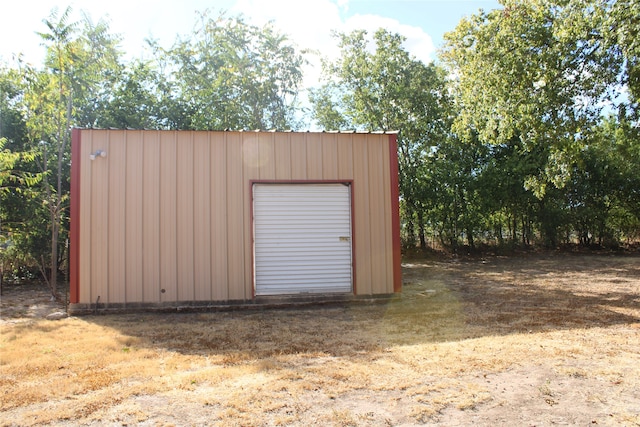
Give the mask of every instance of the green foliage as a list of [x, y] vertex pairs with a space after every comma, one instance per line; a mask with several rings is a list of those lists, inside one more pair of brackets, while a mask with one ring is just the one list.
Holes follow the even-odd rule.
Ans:
[[12, 188], [19, 192], [26, 188], [34, 186], [41, 181], [43, 175], [31, 173], [27, 171], [16, 169], [16, 165], [21, 161], [26, 162], [30, 162], [34, 161], [36, 156], [33, 152], [13, 152], [6, 147], [7, 139], [0, 136], [0, 193], [8, 192]]
[[212, 19], [208, 13], [204, 13], [190, 38], [179, 39], [171, 49], [165, 51], [156, 46], [163, 54], [162, 60], [169, 71], [171, 89], [177, 96], [172, 112], [183, 115], [170, 126], [187, 129], [290, 129], [296, 126], [295, 109], [298, 90], [302, 80], [302, 56], [285, 36], [276, 31], [270, 23], [260, 28], [246, 23], [241, 17], [229, 17], [222, 15]]
[[101, 112], [95, 119], [97, 127], [106, 128], [160, 129], [165, 128], [174, 128], [168, 118], [172, 116], [162, 105], [161, 92], [162, 78], [150, 63], [135, 61], [119, 72], [112, 88], [110, 97], [99, 100], [97, 111]]
[[[609, 244], [629, 235], [637, 221], [637, 175], [638, 162], [637, 99], [634, 75], [637, 71], [638, 45], [638, 3], [634, 1], [577, 0], [569, 2], [550, 0], [504, 0], [504, 9], [480, 13], [462, 20], [454, 31], [447, 34], [442, 57], [452, 77], [452, 89], [458, 113], [451, 130], [468, 145], [466, 150], [472, 152], [479, 144], [488, 149], [488, 155], [478, 157], [473, 173], [467, 176], [467, 187], [476, 189], [480, 206], [474, 206], [474, 224], [479, 234], [503, 243], [504, 230], [514, 243], [518, 234], [525, 245], [537, 236], [537, 242], [550, 246], [577, 240], [584, 244]], [[606, 109], [619, 109], [619, 121], [603, 120]], [[620, 85], [626, 85], [630, 93], [628, 103], [620, 94]], [[442, 176], [452, 186], [460, 183]]]
[[622, 84], [628, 87], [637, 120], [638, 117], [640, 104], [640, 3], [636, 0], [616, 0], [611, 2], [611, 8], [608, 10], [604, 35], [610, 49], [617, 49], [621, 52], [625, 59], [625, 67], [624, 72], [620, 79]]
[[480, 178], [482, 171], [478, 168], [483, 166], [487, 148], [476, 142], [466, 143], [451, 135], [433, 148], [424, 165], [422, 207], [425, 211], [428, 225], [438, 237], [442, 245], [456, 251], [463, 238], [472, 249], [475, 245], [475, 240], [479, 224], [482, 218], [480, 202], [482, 191]]
[[442, 56], [452, 73], [457, 76], [455, 87], [460, 113], [454, 124], [455, 133], [467, 138], [475, 131], [482, 142], [489, 144], [503, 144], [517, 137], [526, 150], [542, 152], [536, 147], [544, 147], [545, 158], [539, 169], [524, 178], [524, 183], [538, 198], [543, 198], [549, 184], [561, 189], [570, 177], [569, 169], [582, 144], [590, 138], [589, 129], [598, 122], [604, 101], [610, 98], [612, 86], [621, 70], [623, 60], [615, 49], [606, 48], [602, 41], [606, 10], [600, 0], [583, 0], [570, 2], [505, 0], [504, 9], [476, 15], [462, 20], [456, 30], [446, 35], [446, 43]]
[[[450, 121], [450, 115], [444, 70], [433, 64], [427, 65], [410, 56], [402, 44], [405, 40], [402, 36], [380, 29], [373, 34], [374, 47], [370, 49], [367, 32], [355, 31], [349, 34], [337, 34], [342, 56], [333, 63], [325, 63], [324, 72], [327, 81], [326, 85], [311, 92], [311, 100], [313, 104], [313, 117], [320, 126], [326, 129], [363, 129], [373, 131], [401, 130], [398, 136], [400, 185], [400, 190], [405, 228], [409, 240], [415, 239], [416, 226], [422, 231], [425, 198], [428, 193], [424, 178], [426, 157], [434, 146], [446, 138]], [[424, 241], [424, 233], [420, 237]]]
[[47, 251], [47, 244], [37, 241], [43, 234], [46, 240], [46, 225], [31, 220], [38, 218], [41, 205], [35, 201], [37, 193], [36, 186], [43, 180], [43, 175], [37, 172], [35, 164], [37, 153], [25, 147], [26, 128], [20, 112], [17, 108], [17, 100], [20, 96], [19, 80], [15, 71], [3, 69], [0, 73], [0, 131], [0, 283], [6, 274], [23, 267], [34, 266], [42, 248]]
[[57, 297], [56, 278], [62, 259], [62, 244], [67, 236], [70, 162], [70, 129], [75, 126], [90, 126], [95, 124], [100, 97], [108, 96], [113, 78], [119, 68], [117, 47], [118, 39], [108, 34], [108, 27], [102, 20], [95, 26], [87, 16], [82, 22], [71, 22], [71, 8], [59, 14], [56, 8], [43, 22], [47, 31], [39, 33], [47, 52], [44, 67], [39, 69], [20, 62], [18, 67], [2, 74], [3, 87], [11, 89], [3, 96], [3, 110], [10, 119], [10, 126], [3, 127], [2, 131], [10, 146], [20, 153], [21, 165], [12, 176], [22, 179], [3, 198], [2, 219], [11, 234], [13, 256], [37, 264], [50, 287], [53, 295]]

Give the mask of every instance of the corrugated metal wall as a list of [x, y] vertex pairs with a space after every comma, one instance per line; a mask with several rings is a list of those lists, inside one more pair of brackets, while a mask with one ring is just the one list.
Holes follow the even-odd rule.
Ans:
[[[77, 263], [77, 301], [80, 305], [94, 303], [99, 295], [101, 303], [168, 303], [186, 301], [213, 301], [248, 300], [253, 298], [251, 191], [252, 182], [294, 181], [353, 181], [355, 290], [358, 295], [392, 293], [394, 289], [394, 259], [393, 250], [390, 139], [394, 135], [330, 133], [82, 130], [75, 132], [74, 153], [79, 180], [77, 216]], [[90, 153], [103, 149], [108, 156], [89, 160]]]

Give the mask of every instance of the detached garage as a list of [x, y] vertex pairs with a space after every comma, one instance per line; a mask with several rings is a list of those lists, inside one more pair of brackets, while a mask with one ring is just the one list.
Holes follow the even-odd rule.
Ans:
[[369, 298], [401, 291], [396, 135], [387, 133], [204, 132], [74, 129], [72, 140], [71, 242], [71, 279], [70, 312], [80, 313], [98, 308], [110, 310], [203, 307], [256, 304], [286, 301]]

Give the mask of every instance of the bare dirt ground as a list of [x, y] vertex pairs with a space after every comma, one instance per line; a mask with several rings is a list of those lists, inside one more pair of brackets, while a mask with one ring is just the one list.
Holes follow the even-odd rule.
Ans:
[[49, 301], [44, 288], [6, 288], [2, 298], [0, 350], [0, 425], [287, 425], [386, 426], [431, 425], [538, 426], [561, 425], [640, 425], [640, 255], [539, 254], [510, 258], [407, 260], [403, 266], [404, 292], [385, 303], [238, 312], [101, 315], [46, 320], [45, 315], [63, 308]]

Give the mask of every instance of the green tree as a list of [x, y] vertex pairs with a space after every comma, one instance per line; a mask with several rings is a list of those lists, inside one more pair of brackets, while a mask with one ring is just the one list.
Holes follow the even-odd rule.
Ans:
[[53, 297], [57, 297], [57, 276], [61, 259], [61, 246], [68, 229], [68, 212], [70, 160], [70, 129], [75, 126], [90, 126], [96, 123], [97, 108], [99, 96], [107, 96], [113, 76], [118, 67], [117, 38], [109, 35], [107, 25], [102, 21], [95, 26], [87, 16], [82, 22], [71, 22], [71, 9], [67, 8], [61, 15], [55, 8], [49, 17], [43, 21], [48, 31], [39, 33], [46, 48], [45, 67], [41, 70], [23, 64], [20, 70], [23, 85], [20, 97], [20, 108], [26, 128], [26, 144], [30, 149], [38, 152], [36, 162], [43, 177], [39, 199], [49, 215], [45, 226], [41, 223], [37, 228], [49, 231], [48, 264], [41, 253], [41, 270], [50, 288]]
[[611, 5], [608, 11], [605, 23], [605, 30], [603, 33], [610, 49], [618, 49], [624, 57], [624, 71], [621, 76], [620, 83], [628, 88], [633, 109], [637, 120], [640, 113], [639, 109], [640, 105], [640, 2], [636, 0], [614, 0], [606, 4]]
[[456, 29], [445, 36], [446, 42], [442, 55], [450, 70], [456, 77], [456, 95], [460, 105], [460, 113], [455, 123], [455, 132], [464, 137], [475, 131], [483, 143], [496, 144], [508, 143], [513, 137], [519, 138], [525, 150], [536, 151], [541, 145], [545, 156], [538, 170], [524, 178], [524, 183], [541, 199], [549, 184], [561, 188], [569, 178], [569, 168], [580, 148], [589, 137], [589, 130], [599, 119], [603, 101], [611, 98], [612, 84], [620, 73], [622, 61], [616, 50], [605, 48], [601, 31], [606, 18], [606, 10], [598, 0], [584, 0], [569, 2], [546, 0], [523, 1], [519, 0], [504, 0], [504, 9], [475, 15], [462, 20]]
[[96, 117], [96, 126], [102, 128], [115, 128], [152, 129], [175, 128], [170, 119], [173, 115], [168, 111], [167, 104], [163, 102], [162, 92], [163, 78], [150, 62], [134, 61], [121, 69], [112, 88], [111, 96], [102, 98], [97, 109], [99, 113]]
[[640, 236], [640, 177], [637, 172], [640, 168], [640, 147], [635, 130], [627, 121], [610, 116], [597, 126], [593, 143], [583, 149], [570, 188], [570, 203], [581, 242], [586, 245], [595, 244], [612, 244], [623, 239]]
[[477, 233], [481, 228], [482, 214], [479, 210], [481, 204], [479, 200], [482, 169], [484, 164], [487, 148], [476, 141], [471, 143], [463, 142], [454, 135], [450, 135], [434, 146], [425, 162], [421, 179], [425, 183], [419, 187], [424, 188], [423, 202], [422, 206], [429, 227], [440, 240], [441, 245], [457, 253], [460, 243], [465, 239], [469, 249], [475, 249]]
[[523, 187], [523, 178], [535, 172], [540, 162], [541, 156], [537, 153], [525, 150], [518, 138], [514, 138], [508, 143], [498, 145], [486, 144], [487, 153], [483, 160], [482, 174], [478, 177], [478, 182], [480, 204], [479, 209], [484, 218], [485, 230], [500, 246], [507, 245], [511, 247], [520, 244], [525, 247], [531, 244], [534, 230], [532, 225], [534, 221], [538, 199]]
[[581, 172], [574, 165], [585, 165], [580, 161], [586, 147], [594, 143], [596, 125], [602, 120], [602, 109], [618, 98], [618, 86], [621, 81], [632, 85], [633, 61], [627, 61], [629, 71], [624, 78], [625, 51], [630, 59], [637, 45], [620, 32], [608, 34], [614, 22], [627, 30], [629, 24], [611, 17], [611, 10], [619, 7], [617, 2], [602, 0], [577, 0], [568, 2], [557, 0], [503, 0], [504, 9], [478, 13], [461, 21], [455, 30], [447, 34], [442, 57], [455, 79], [453, 85], [455, 97], [460, 113], [454, 123], [453, 130], [463, 139], [479, 138], [481, 143], [501, 147], [528, 161], [528, 167], [510, 170], [519, 175], [520, 182], [538, 198], [534, 216], [544, 240], [551, 246], [557, 243], [559, 230], [570, 221], [566, 185], [572, 182], [572, 174]]
[[398, 143], [401, 204], [407, 240], [411, 243], [415, 242], [417, 230], [422, 247], [426, 245], [424, 229], [425, 181], [421, 178], [424, 174], [425, 159], [432, 148], [447, 136], [450, 120], [444, 70], [433, 64], [428, 65], [412, 57], [402, 45], [405, 40], [402, 36], [380, 29], [373, 34], [373, 48], [369, 47], [367, 31], [355, 31], [349, 34], [337, 34], [342, 55], [334, 62], [326, 62], [324, 68], [327, 84], [321, 88], [311, 91], [311, 101], [313, 105], [313, 117], [320, 126], [329, 129], [341, 129], [348, 128], [375, 131], [399, 130]]
[[174, 113], [183, 112], [171, 126], [189, 129], [290, 129], [296, 126], [295, 114], [298, 90], [302, 80], [303, 57], [286, 37], [275, 30], [271, 24], [260, 27], [247, 24], [242, 17], [229, 17], [222, 15], [212, 19], [205, 11], [190, 38], [179, 39], [172, 48], [164, 51], [155, 45], [156, 50], [163, 53], [161, 60], [169, 73], [169, 83], [176, 97], [170, 110]]
[[34, 203], [36, 186], [42, 179], [35, 164], [37, 153], [25, 147], [26, 135], [26, 127], [19, 109], [19, 100], [22, 94], [22, 84], [19, 73], [15, 70], [4, 68], [0, 70], [0, 287], [4, 280], [5, 272], [14, 271], [23, 266], [34, 265], [33, 246], [34, 237], [42, 234], [38, 228], [34, 229], [30, 220], [39, 208], [38, 204]]

